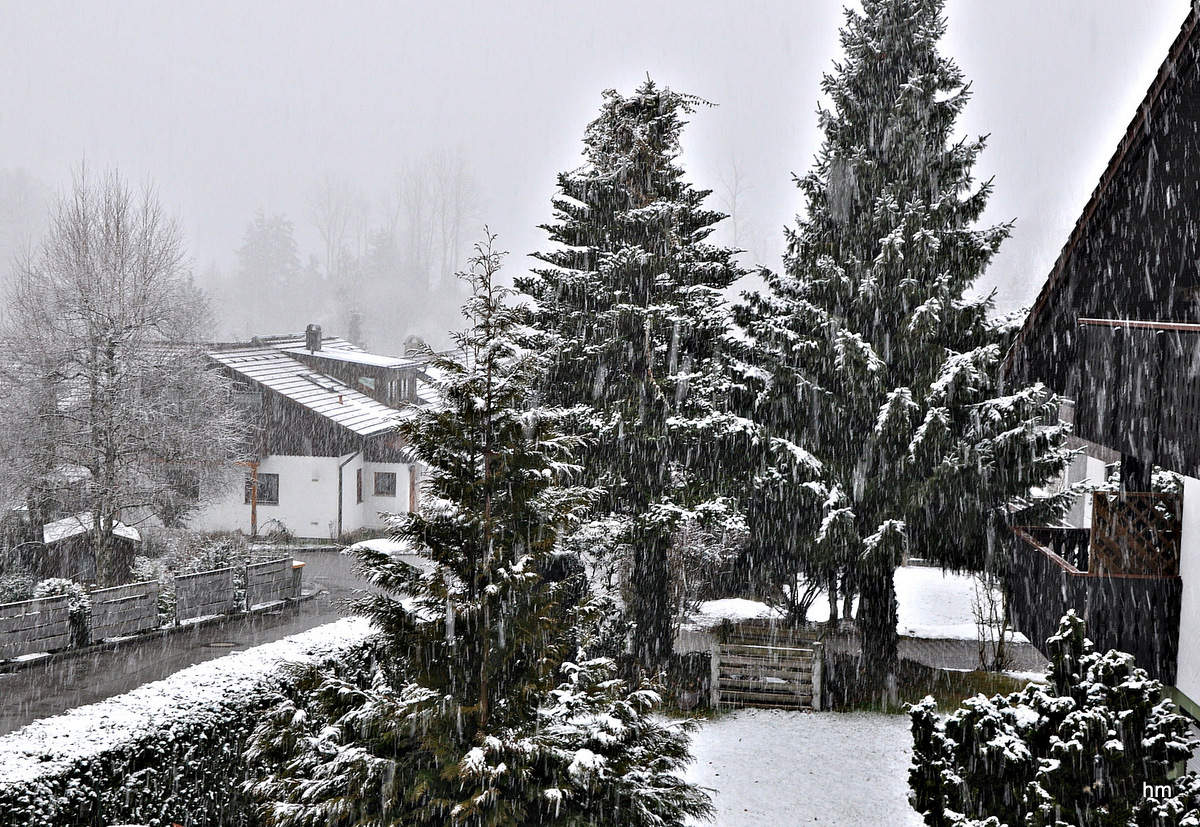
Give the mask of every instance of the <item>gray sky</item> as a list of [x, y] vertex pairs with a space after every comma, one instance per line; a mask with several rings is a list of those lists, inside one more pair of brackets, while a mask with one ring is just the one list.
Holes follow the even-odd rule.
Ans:
[[[59, 188], [83, 157], [93, 167], [117, 166], [130, 178], [154, 177], [164, 203], [181, 217], [199, 271], [213, 262], [231, 270], [244, 228], [257, 209], [285, 213], [296, 222], [305, 254], [320, 250], [314, 233], [304, 225], [304, 197], [319, 175], [350, 176], [370, 195], [381, 192], [402, 162], [442, 146], [461, 153], [473, 167], [484, 192], [483, 216], [514, 254], [542, 248], [556, 172], [578, 165], [583, 127], [596, 115], [604, 87], [630, 91], [648, 72], [659, 82], [720, 104], [696, 113], [685, 137], [689, 174], [699, 184], [715, 188], [736, 162], [745, 175], [747, 214], [767, 237], [759, 252], [776, 267], [782, 228], [801, 206], [790, 174], [805, 172], [819, 143], [815, 114], [820, 76], [837, 56], [838, 2], [655, 2], [648, 0], [593, 2], [196, 2], [3, 2], [0, 12], [0, 169], [23, 168]], [[962, 123], [965, 132], [992, 134], [978, 172], [997, 178], [989, 219], [1016, 218], [1019, 225], [986, 280], [1001, 287], [1003, 305], [1028, 302], [1036, 292], [1187, 13], [1188, 0], [949, 0], [946, 50], [973, 81], [974, 98]], [[526, 264], [514, 255], [509, 272]]]

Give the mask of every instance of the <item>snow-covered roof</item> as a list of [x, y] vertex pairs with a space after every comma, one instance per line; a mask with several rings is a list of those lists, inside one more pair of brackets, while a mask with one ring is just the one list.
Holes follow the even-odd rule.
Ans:
[[[94, 518], [92, 512], [82, 512], [69, 517], [46, 524], [43, 528], [43, 543], [48, 545], [72, 537], [84, 535], [92, 530]], [[140, 534], [136, 529], [118, 521], [114, 525], [113, 531], [115, 536], [135, 542], [141, 542]]]
[[313, 370], [279, 348], [250, 345], [210, 351], [211, 358], [239, 374], [268, 388], [360, 436], [372, 436], [387, 432], [407, 415], [404, 411], [394, 409], [327, 375]]
[[328, 348], [313, 352], [304, 347], [297, 347], [279, 348], [287, 353], [314, 358], [388, 369], [416, 368], [422, 364], [414, 360], [377, 354], [346, 348]]

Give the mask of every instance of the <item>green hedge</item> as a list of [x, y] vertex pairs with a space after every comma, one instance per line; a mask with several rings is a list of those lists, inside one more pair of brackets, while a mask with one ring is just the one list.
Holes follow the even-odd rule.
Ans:
[[114, 698], [29, 725], [22, 730], [0, 738], [0, 825], [18, 827], [100, 827], [127, 823], [169, 827], [173, 822], [190, 827], [246, 827], [254, 822], [239, 787], [247, 772], [241, 757], [244, 743], [264, 709], [272, 705], [290, 680], [287, 663], [347, 664], [364, 658], [371, 627], [362, 619], [346, 619], [276, 642], [193, 666], [168, 678]]

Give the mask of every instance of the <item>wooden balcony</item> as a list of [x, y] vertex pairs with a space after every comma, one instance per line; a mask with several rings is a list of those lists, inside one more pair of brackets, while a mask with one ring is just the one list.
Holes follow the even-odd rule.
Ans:
[[1070, 608], [1086, 621], [1088, 636], [1100, 651], [1115, 649], [1133, 654], [1138, 664], [1152, 676], [1168, 684], [1175, 683], [1180, 611], [1178, 496], [1143, 493], [1111, 494], [1098, 491], [1094, 502], [1093, 529], [1029, 527], [1013, 528], [1012, 561], [1008, 581], [1009, 609], [1013, 625], [1047, 656], [1046, 639], [1056, 633], [1059, 620]]

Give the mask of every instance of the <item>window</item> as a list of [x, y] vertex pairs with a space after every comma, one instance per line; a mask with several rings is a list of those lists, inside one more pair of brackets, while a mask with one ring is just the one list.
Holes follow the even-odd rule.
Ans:
[[[257, 505], [279, 505], [279, 474], [265, 473], [258, 473], [257, 478]], [[245, 503], [250, 505], [254, 486], [254, 477], [248, 475], [246, 480], [245, 493]]]
[[376, 472], [374, 476], [374, 492], [375, 496], [396, 497], [397, 478], [395, 472]]
[[360, 468], [356, 470], [356, 485], [357, 495], [356, 502], [361, 504], [363, 501], [363, 470]]

